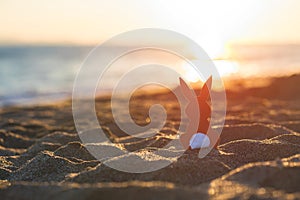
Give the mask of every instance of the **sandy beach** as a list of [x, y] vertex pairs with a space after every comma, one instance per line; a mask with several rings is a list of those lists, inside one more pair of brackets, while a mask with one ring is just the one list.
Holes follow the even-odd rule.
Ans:
[[255, 0], [237, 0], [183, 1], [179, 0], [149, 1], [145, 0], [131, 1], [116, 0], [112, 1], [76, 1], [72, 0], [50, 1], [31, 0], [23, 1], [9, 1], [1, 0], [0, 5], [0, 109], [0, 200], [85, 200], [102, 199], [129, 200], [133, 199], [154, 200], [187, 200], [191, 199], [232, 200], [278, 199], [283, 200], [300, 200], [300, 0], [269, 1]]
[[[273, 78], [268, 87], [244, 88], [239, 83], [239, 90], [227, 90], [227, 97], [228, 105], [225, 125], [221, 137], [219, 146], [202, 159], [198, 158], [198, 150], [188, 150], [177, 160], [167, 167], [157, 171], [139, 174], [134, 174], [117, 171], [108, 167], [94, 158], [83, 146], [76, 131], [72, 115], [71, 100], [57, 104], [20, 107], [7, 107], [1, 108], [0, 117], [0, 193], [1, 199], [123, 199], [131, 199], [137, 196], [147, 199], [294, 199], [300, 199], [300, 92], [297, 86], [300, 82], [300, 74], [287, 77]], [[132, 114], [138, 124], [143, 124], [145, 119], [145, 112], [153, 102], [158, 100], [166, 108], [168, 115], [167, 122], [159, 133], [150, 138], [136, 140], [125, 135], [118, 128], [112, 119], [110, 108], [110, 98], [99, 97], [96, 104], [99, 108], [101, 125], [113, 142], [119, 141], [121, 147], [131, 151], [139, 151], [143, 153], [143, 148], [163, 148], [177, 132], [179, 122], [178, 105], [170, 92], [152, 94], [135, 95], [131, 105]], [[166, 160], [171, 159], [166, 156], [159, 159]], [[171, 155], [171, 150], [165, 149]]]

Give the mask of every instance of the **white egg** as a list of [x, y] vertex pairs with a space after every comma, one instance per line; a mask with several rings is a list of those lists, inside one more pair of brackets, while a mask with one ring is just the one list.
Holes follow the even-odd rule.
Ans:
[[193, 149], [204, 148], [209, 147], [210, 143], [210, 139], [209, 138], [206, 134], [201, 133], [198, 133], [194, 134], [190, 140], [189, 144], [190, 144], [191, 149]]

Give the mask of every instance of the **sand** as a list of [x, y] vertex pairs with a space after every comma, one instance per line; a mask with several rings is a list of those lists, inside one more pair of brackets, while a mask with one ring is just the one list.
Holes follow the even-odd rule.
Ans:
[[[138, 174], [121, 172], [110, 168], [93, 157], [82, 144], [77, 134], [74, 124], [70, 101], [49, 105], [44, 105], [21, 107], [7, 107], [0, 110], [0, 199], [130, 199], [136, 198], [149, 199], [300, 199], [300, 92], [297, 86], [300, 82], [300, 75], [296, 75], [289, 77], [274, 79], [269, 87], [246, 88], [227, 91], [228, 105], [225, 125], [220, 140], [220, 146], [212, 151], [204, 159], [198, 159], [198, 150], [188, 150], [178, 159], [167, 167], [153, 172]], [[128, 136], [119, 129], [112, 119], [109, 97], [98, 98], [96, 106], [103, 129], [112, 141], [119, 142], [122, 148], [143, 153], [143, 148], [162, 148], [167, 154], [172, 155], [172, 150], [163, 148], [172, 138], [176, 134], [180, 121], [179, 108], [173, 95], [167, 92], [164, 93], [136, 94], [132, 100], [131, 109], [134, 120], [139, 124], [145, 124], [145, 117], [150, 104], [158, 101], [165, 106], [168, 114], [167, 122], [161, 131], [151, 138], [137, 140]], [[160, 159], [167, 161], [171, 158], [162, 156]]]

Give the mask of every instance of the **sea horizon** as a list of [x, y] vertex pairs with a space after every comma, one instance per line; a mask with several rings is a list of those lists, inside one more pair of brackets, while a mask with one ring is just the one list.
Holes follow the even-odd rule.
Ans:
[[[78, 70], [89, 53], [95, 46], [91, 45], [65, 44], [56, 45], [38, 44], [32, 44], [12, 45], [2, 44], [0, 47], [0, 65], [2, 72], [0, 75], [0, 106], [13, 105], [22, 105], [39, 103], [47, 103], [65, 99], [71, 98], [74, 81]], [[296, 74], [300, 72], [300, 44], [236, 44], [231, 46], [231, 55], [221, 55], [213, 60], [218, 68], [222, 70], [224, 80], [275, 77]], [[113, 90], [113, 85], [109, 83], [115, 78], [114, 75], [107, 80], [106, 90]], [[107, 51], [111, 51], [109, 47]]]

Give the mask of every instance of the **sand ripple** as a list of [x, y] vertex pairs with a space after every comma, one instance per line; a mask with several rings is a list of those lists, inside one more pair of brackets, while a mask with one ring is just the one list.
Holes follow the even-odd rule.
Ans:
[[[132, 174], [118, 171], [108, 167], [104, 163], [124, 159], [122, 154], [109, 157], [101, 162], [95, 159], [81, 143], [75, 129], [72, 117], [70, 102], [54, 106], [44, 106], [3, 109], [0, 113], [1, 120], [0, 129], [0, 199], [92, 199], [98, 197], [120, 199], [131, 199], [138, 194], [145, 199], [152, 199], [158, 196], [163, 199], [198, 199], [202, 198], [221, 199], [300, 199], [300, 113], [298, 103], [278, 100], [274, 101], [258, 98], [251, 98], [241, 101], [234, 99], [229, 102], [226, 123], [221, 138], [221, 144], [218, 149], [211, 152], [204, 159], [198, 159], [198, 150], [187, 150], [179, 159], [175, 159], [178, 152], [163, 147], [176, 135], [179, 123], [177, 115], [178, 109], [168, 97], [160, 100], [169, 105], [169, 111], [171, 115], [163, 129], [153, 137], [142, 139], [133, 138], [126, 135], [116, 127], [111, 119], [111, 113], [101, 110], [105, 119], [101, 120], [103, 129], [107, 136], [120, 144], [116, 147], [121, 152], [125, 150], [132, 151], [131, 155], [152, 162], [158, 160], [171, 163], [168, 167], [153, 172], [141, 174]], [[138, 99], [136, 112], [137, 116], [143, 117], [141, 99]], [[93, 147], [105, 150], [109, 149], [106, 143], [95, 143]], [[109, 108], [109, 102], [105, 100], [99, 102], [105, 110]], [[137, 122], [142, 123], [142, 119], [137, 117]], [[159, 150], [156, 155], [151, 150]]]

